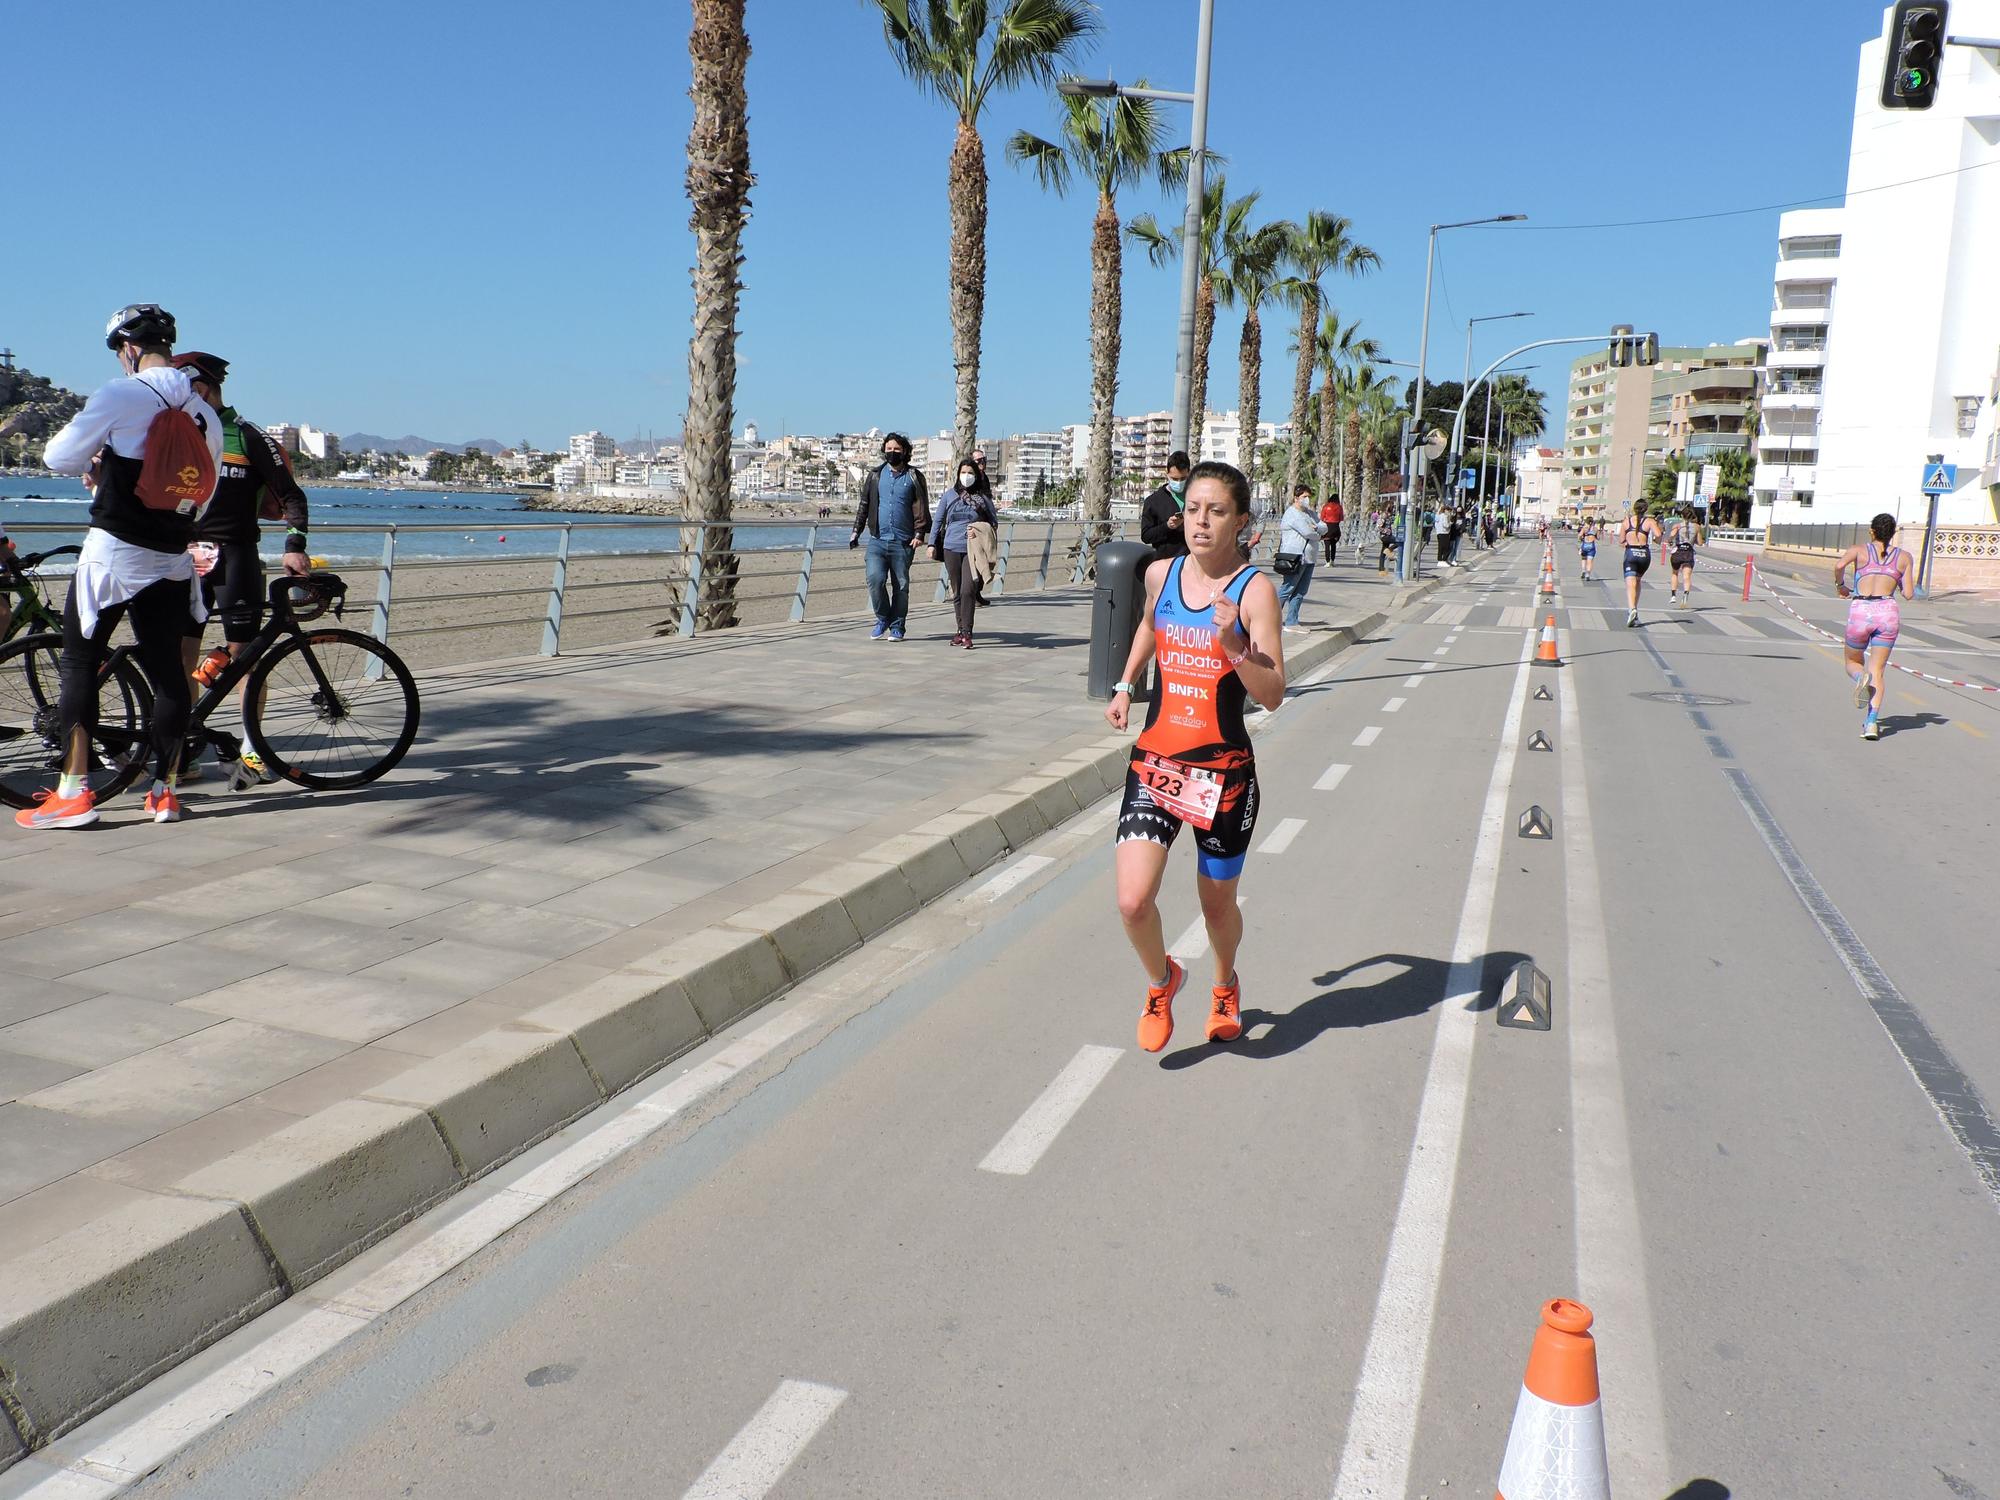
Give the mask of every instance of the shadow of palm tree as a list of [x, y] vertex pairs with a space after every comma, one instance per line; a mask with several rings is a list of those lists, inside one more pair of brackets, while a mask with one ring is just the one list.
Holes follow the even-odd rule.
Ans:
[[[1169, 1069], [1187, 1068], [1215, 1055], [1230, 1054], [1262, 1060], [1293, 1054], [1330, 1030], [1380, 1025], [1424, 1015], [1446, 999], [1455, 966], [1442, 959], [1395, 952], [1380, 954], [1314, 977], [1320, 991], [1285, 1013], [1247, 1007], [1242, 1011], [1243, 1039], [1231, 1044], [1204, 1043], [1163, 1056], [1160, 1066]], [[1496, 1006], [1504, 979], [1529, 954], [1497, 949], [1476, 961], [1477, 991], [1465, 1003], [1467, 1009], [1485, 1012]], [[1371, 975], [1365, 982], [1349, 982]]]

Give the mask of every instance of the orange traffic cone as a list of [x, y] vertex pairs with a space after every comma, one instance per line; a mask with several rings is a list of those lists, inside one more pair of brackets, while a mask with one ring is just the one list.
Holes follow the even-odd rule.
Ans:
[[1536, 1331], [1497, 1486], [1495, 1500], [1610, 1500], [1608, 1468], [1590, 1309], [1572, 1300], [1554, 1299], [1543, 1306], [1541, 1326]]
[[1540, 592], [1543, 597], [1553, 597], [1556, 592], [1556, 577], [1552, 568], [1545, 568], [1541, 577]]
[[1546, 619], [1535, 659], [1538, 664], [1562, 665], [1557, 648], [1555, 617], [1551, 612]]

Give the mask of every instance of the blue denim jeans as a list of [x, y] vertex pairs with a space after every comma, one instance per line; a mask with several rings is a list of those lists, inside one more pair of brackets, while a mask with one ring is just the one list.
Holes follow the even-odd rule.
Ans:
[[1279, 600], [1283, 608], [1282, 623], [1287, 626], [1296, 625], [1316, 565], [1310, 555], [1302, 555], [1299, 571], [1288, 576], [1280, 575], [1277, 580]]
[[876, 619], [897, 630], [905, 629], [909, 604], [909, 578], [912, 553], [909, 544], [871, 535], [864, 535], [866, 581]]

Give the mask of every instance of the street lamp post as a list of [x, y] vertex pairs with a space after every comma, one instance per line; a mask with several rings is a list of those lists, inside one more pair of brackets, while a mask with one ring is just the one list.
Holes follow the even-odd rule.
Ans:
[[[1461, 379], [1461, 400], [1470, 400], [1470, 392], [1465, 385], [1470, 376], [1470, 363], [1475, 325], [1483, 322], [1509, 320], [1533, 316], [1532, 312], [1515, 312], [1505, 314], [1476, 317], [1468, 320], [1464, 362]], [[1483, 502], [1485, 474], [1487, 466], [1486, 444], [1490, 437], [1491, 395], [1489, 390], [1483, 424], [1482, 454], [1479, 493]], [[1448, 482], [1455, 487], [1458, 483], [1457, 472], [1462, 462], [1462, 454], [1453, 451], [1448, 465], [1449, 475]]]
[[[1417, 478], [1410, 465], [1416, 447], [1423, 440], [1423, 409], [1436, 239], [1441, 230], [1495, 223], [1525, 221], [1528, 215], [1515, 213], [1475, 220], [1431, 225], [1427, 249], [1425, 295], [1420, 336], [1417, 385], [1411, 413], [1411, 430], [1404, 440], [1404, 461], [1406, 474], [1412, 479]], [[1416, 547], [1410, 544], [1420, 533], [1417, 521], [1417, 485], [1410, 485], [1405, 492], [1405, 544], [1399, 556], [1399, 581], [1406, 582], [1414, 575]]]
[[1206, 137], [1214, 0], [1200, 0], [1197, 43], [1195, 88], [1192, 93], [1122, 86], [1113, 81], [1064, 77], [1057, 82], [1058, 93], [1075, 97], [1124, 97], [1189, 103], [1193, 107], [1187, 196], [1182, 239], [1182, 271], [1174, 406], [1170, 442], [1173, 450], [1185, 451], [1192, 428], [1192, 377], [1195, 347], [1196, 302], [1200, 272], [1198, 251], [1205, 186]]

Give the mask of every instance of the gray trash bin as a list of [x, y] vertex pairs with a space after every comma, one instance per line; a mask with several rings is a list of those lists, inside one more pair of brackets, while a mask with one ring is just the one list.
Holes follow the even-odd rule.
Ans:
[[[1145, 597], [1144, 571], [1155, 555], [1152, 549], [1142, 543], [1115, 541], [1102, 544], [1095, 552], [1096, 582], [1092, 605], [1088, 689], [1091, 698], [1108, 701], [1122, 675], [1135, 635]], [[1145, 681], [1138, 683], [1134, 701], [1146, 701], [1151, 697]]]

